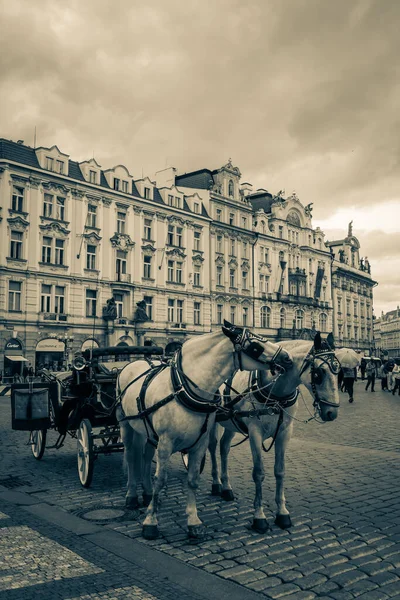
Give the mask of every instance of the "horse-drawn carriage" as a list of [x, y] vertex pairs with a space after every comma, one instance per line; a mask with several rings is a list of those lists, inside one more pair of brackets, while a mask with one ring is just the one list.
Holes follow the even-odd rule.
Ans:
[[75, 359], [70, 371], [55, 373], [45, 370], [41, 371], [41, 381], [30, 380], [26, 383], [16, 383], [11, 385], [12, 419], [12, 429], [29, 431], [29, 442], [34, 459], [40, 460], [43, 456], [46, 446], [48, 429], [59, 433], [55, 443], [47, 448], [60, 449], [68, 435], [77, 440], [77, 458], [79, 479], [84, 487], [89, 487], [92, 481], [95, 461], [100, 454], [109, 454], [123, 451], [116, 411], [118, 400], [116, 396], [116, 380], [123, 367], [134, 358], [144, 358], [151, 363], [151, 357], [163, 355], [163, 349], [155, 346], [133, 347], [117, 347], [86, 349]]

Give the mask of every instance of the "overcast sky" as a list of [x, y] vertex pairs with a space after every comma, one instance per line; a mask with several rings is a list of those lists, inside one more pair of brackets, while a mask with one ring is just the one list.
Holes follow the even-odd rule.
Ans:
[[314, 224], [322, 227], [328, 239], [345, 237], [349, 221], [353, 220], [353, 232], [361, 243], [361, 255], [369, 257], [373, 276], [379, 283], [374, 292], [376, 315], [400, 305], [400, 110], [400, 2], [396, 0], [167, 0], [62, 0], [0, 0], [0, 136], [33, 144], [35, 125], [37, 129], [37, 145], [56, 146], [74, 160], [96, 159], [104, 169], [124, 163], [136, 179], [170, 165], [183, 172], [205, 167], [215, 169], [231, 159], [242, 171], [243, 179], [275, 193], [283, 188], [288, 196], [294, 189], [303, 204], [314, 203]]

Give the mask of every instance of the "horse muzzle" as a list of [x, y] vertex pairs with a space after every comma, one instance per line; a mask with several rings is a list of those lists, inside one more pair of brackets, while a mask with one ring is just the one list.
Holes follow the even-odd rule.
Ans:
[[335, 420], [338, 416], [339, 408], [339, 404], [334, 404], [330, 402], [325, 402], [320, 399], [319, 402], [319, 411], [321, 419], [325, 422], [330, 422]]

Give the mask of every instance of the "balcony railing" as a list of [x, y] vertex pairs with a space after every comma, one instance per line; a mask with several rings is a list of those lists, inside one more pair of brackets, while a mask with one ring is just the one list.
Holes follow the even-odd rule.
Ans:
[[130, 283], [131, 281], [131, 275], [126, 273], [116, 273], [115, 277], [115, 281], [117, 282], [126, 283]]
[[48, 313], [44, 312], [39, 314], [40, 320], [46, 321], [59, 322], [65, 322], [69, 319], [67, 314], [59, 313]]

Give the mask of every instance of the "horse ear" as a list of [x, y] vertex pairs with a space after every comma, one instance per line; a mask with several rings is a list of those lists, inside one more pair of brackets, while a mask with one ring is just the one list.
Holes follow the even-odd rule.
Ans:
[[231, 329], [233, 328], [233, 324], [228, 321], [225, 318], [223, 321], [223, 327]]
[[314, 339], [314, 347], [316, 350], [320, 350], [322, 345], [322, 341], [320, 332], [318, 331], [315, 336]]
[[236, 335], [234, 331], [234, 326], [229, 322], [224, 319], [223, 325], [222, 326], [222, 330], [224, 334], [232, 340], [233, 339], [237, 336]]
[[333, 332], [330, 332], [327, 337], [327, 341], [331, 349], [334, 350], [335, 348], [335, 344], [334, 339]]

